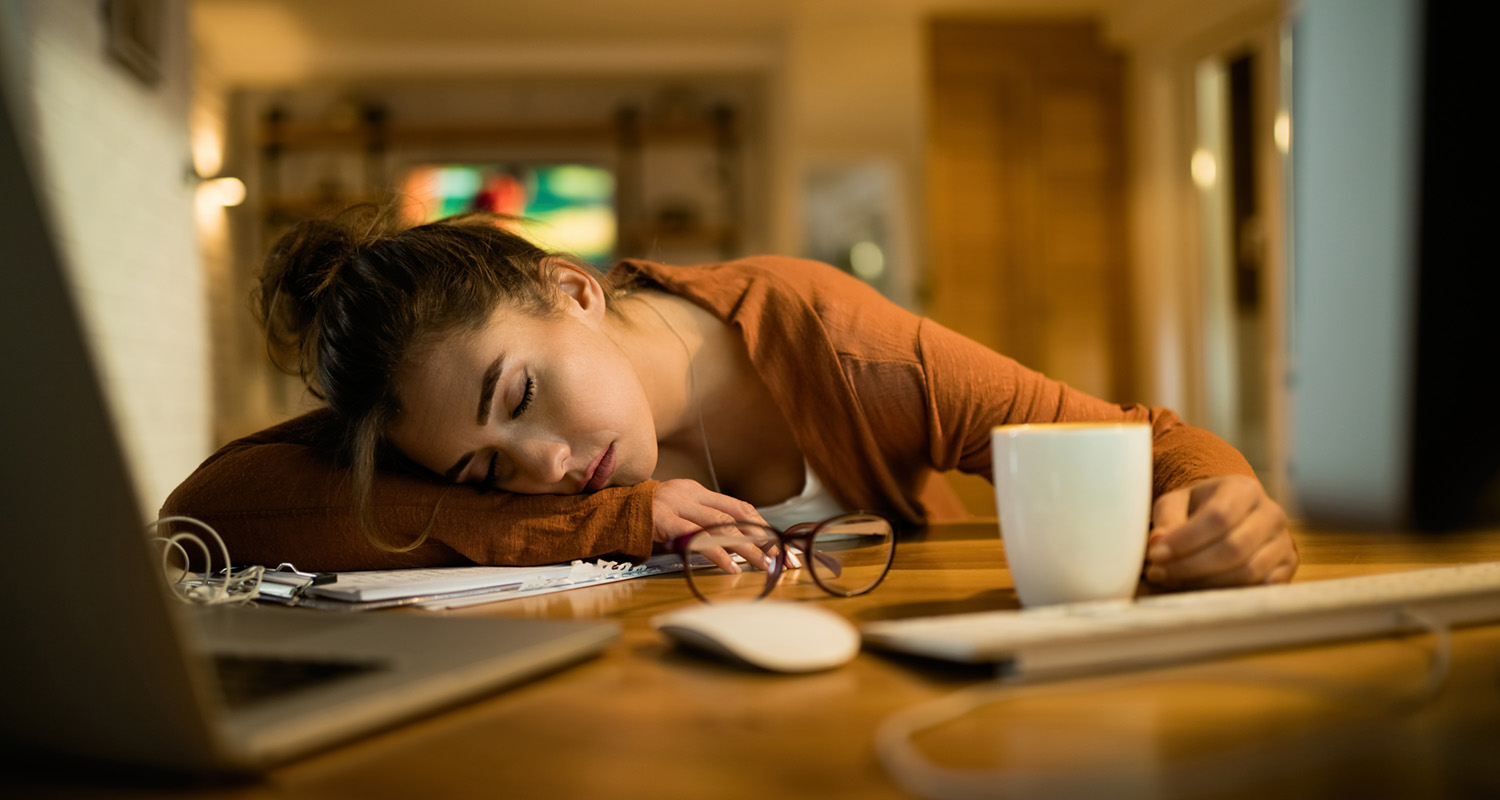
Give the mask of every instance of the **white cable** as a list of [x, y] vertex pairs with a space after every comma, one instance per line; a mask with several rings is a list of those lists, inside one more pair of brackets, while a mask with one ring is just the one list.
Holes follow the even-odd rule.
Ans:
[[981, 769], [947, 767], [931, 761], [913, 742], [914, 735], [959, 718], [983, 706], [1014, 698], [1018, 692], [1026, 696], [1066, 692], [1070, 688], [1064, 685], [1017, 687], [991, 683], [970, 687], [892, 714], [877, 728], [875, 738], [876, 753], [889, 774], [906, 790], [922, 797], [949, 800], [968, 800], [975, 798], [1036, 797], [1059, 798], [1126, 798], [1155, 796], [1154, 765], [1147, 763], [1096, 765], [1074, 763], [1065, 768], [1012, 767]]
[[1451, 667], [1451, 629], [1449, 625], [1438, 622], [1411, 608], [1404, 606], [1398, 609], [1400, 615], [1423, 629], [1434, 637], [1434, 646], [1426, 682], [1422, 689], [1411, 697], [1409, 703], [1421, 704], [1436, 695], [1447, 678]]
[[703, 415], [702, 400], [697, 394], [696, 377], [693, 355], [684, 338], [673, 323], [650, 301], [643, 296], [637, 296], [639, 300], [648, 306], [665, 325], [679, 342], [682, 348], [688, 363], [690, 396], [696, 408], [699, 430], [705, 454], [706, 463], [712, 490], [717, 493], [722, 491], [716, 474]]
[[[921, 797], [948, 800], [996, 797], [1112, 797], [1157, 796], [1164, 793], [1188, 796], [1212, 793], [1234, 780], [1263, 780], [1303, 761], [1312, 751], [1325, 761], [1352, 758], [1384, 748], [1400, 749], [1401, 741], [1385, 728], [1358, 721], [1185, 761], [1169, 766], [1146, 762], [1105, 765], [1074, 764], [1067, 768], [1008, 767], [985, 769], [947, 767], [933, 761], [914, 744], [916, 735], [960, 718], [977, 709], [997, 702], [1079, 690], [1067, 684], [1011, 686], [996, 682], [977, 685], [900, 710], [887, 717], [876, 729], [874, 745], [879, 759], [888, 774], [906, 790]], [[1451, 633], [1449, 627], [1404, 606], [1397, 613], [1435, 638], [1428, 671], [1420, 689], [1394, 699], [1386, 698], [1365, 705], [1398, 715], [1415, 711], [1436, 695], [1446, 680], [1451, 664]], [[1237, 683], [1265, 681], [1267, 677], [1230, 673], [1199, 678]], [[1133, 681], [1130, 675], [1093, 683], [1082, 691], [1110, 689]], [[1316, 691], [1321, 687], [1303, 685], [1303, 690]]]
[[[144, 527], [148, 531], [171, 522], [183, 522], [199, 526], [212, 537], [223, 560], [223, 576], [215, 577], [213, 566], [213, 550], [196, 534], [184, 531], [166, 536], [153, 537], [152, 541], [163, 545], [162, 570], [174, 597], [186, 603], [202, 605], [249, 602], [258, 596], [263, 567], [253, 566], [234, 572], [227, 548], [222, 538], [212, 527], [198, 519], [186, 516], [169, 516], [155, 520]], [[196, 545], [203, 554], [203, 573], [197, 574], [190, 571], [190, 557], [184, 542]], [[171, 567], [171, 557], [174, 553], [182, 559], [181, 571], [176, 578], [167, 577]]]

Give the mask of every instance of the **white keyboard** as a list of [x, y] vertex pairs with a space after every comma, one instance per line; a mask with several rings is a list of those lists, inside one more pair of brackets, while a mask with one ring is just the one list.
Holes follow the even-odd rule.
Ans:
[[1141, 666], [1247, 650], [1421, 630], [1428, 626], [1455, 626], [1500, 620], [1500, 562], [1484, 563], [1279, 585], [1158, 595], [1137, 600], [1079, 603], [1013, 611], [981, 612], [868, 623], [861, 626], [865, 642], [878, 648], [967, 663], [1006, 662], [1010, 674], [1030, 677]]

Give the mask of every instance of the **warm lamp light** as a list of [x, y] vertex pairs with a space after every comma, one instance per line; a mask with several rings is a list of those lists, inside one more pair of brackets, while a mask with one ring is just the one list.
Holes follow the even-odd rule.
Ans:
[[1275, 143], [1279, 152], [1283, 155], [1289, 154], [1291, 145], [1291, 119], [1289, 113], [1285, 110], [1281, 110], [1276, 114], [1273, 125], [1273, 134]]
[[1202, 189], [1208, 189], [1215, 184], [1217, 177], [1217, 164], [1213, 153], [1204, 148], [1200, 148], [1193, 153], [1190, 168], [1193, 181]]
[[218, 207], [229, 207], [236, 206], [243, 202], [246, 196], [246, 188], [243, 182], [238, 178], [225, 176], [221, 177], [206, 179], [200, 182], [197, 188], [197, 197], [201, 204]]

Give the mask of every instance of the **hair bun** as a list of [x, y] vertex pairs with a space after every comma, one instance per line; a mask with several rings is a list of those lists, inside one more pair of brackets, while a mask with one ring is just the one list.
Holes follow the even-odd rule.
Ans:
[[[268, 354], [279, 370], [307, 379], [313, 374], [310, 347], [315, 340], [319, 310], [338, 289], [339, 277], [343, 267], [373, 242], [398, 232], [400, 228], [397, 209], [364, 204], [349, 208], [332, 219], [316, 219], [300, 222], [280, 237], [267, 255], [251, 297], [253, 311], [265, 330]], [[316, 393], [320, 387], [309, 385]]]

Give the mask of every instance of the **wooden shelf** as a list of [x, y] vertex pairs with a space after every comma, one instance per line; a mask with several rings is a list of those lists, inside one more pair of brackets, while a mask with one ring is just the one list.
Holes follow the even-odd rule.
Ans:
[[[551, 147], [571, 148], [616, 160], [619, 254], [636, 255], [661, 248], [707, 248], [728, 257], [737, 252], [743, 234], [735, 220], [698, 223], [695, 219], [663, 219], [660, 209], [642, 207], [643, 187], [654, 177], [645, 173], [643, 154], [659, 147], [690, 146], [710, 149], [719, 167], [734, 175], [739, 143], [738, 119], [731, 110], [715, 107], [701, 113], [652, 117], [626, 107], [592, 122], [533, 124], [427, 124], [392, 121], [381, 108], [367, 109], [361, 120], [338, 124], [297, 121], [278, 111], [266, 115], [256, 133], [267, 195], [260, 200], [261, 219], [272, 229], [307, 218], [327, 217], [357, 202], [382, 202], [390, 199], [377, 189], [387, 183], [388, 154], [406, 152], [436, 158], [483, 158], [484, 149], [492, 149], [502, 161], [507, 150], [521, 153]], [[274, 171], [296, 152], [333, 153], [363, 159], [364, 177], [344, 191], [325, 192], [297, 180], [285, 185], [297, 193], [278, 192], [283, 177]], [[736, 209], [738, 182], [732, 179], [712, 202]]]
[[549, 144], [614, 145], [630, 140], [655, 144], [674, 143], [693, 143], [712, 144], [727, 133], [710, 121], [685, 121], [668, 123], [644, 123], [623, 128], [609, 125], [572, 125], [504, 126], [484, 125], [374, 126], [334, 127], [323, 125], [288, 123], [262, 123], [258, 137], [259, 145], [266, 148], [359, 150], [377, 146], [420, 146]]
[[377, 146], [504, 144], [530, 143], [607, 144], [615, 140], [616, 134], [612, 128], [600, 126], [411, 126], [336, 128], [323, 126], [280, 123], [263, 125], [259, 136], [262, 147], [281, 147], [293, 149], [316, 149], [323, 148], [357, 150]]

